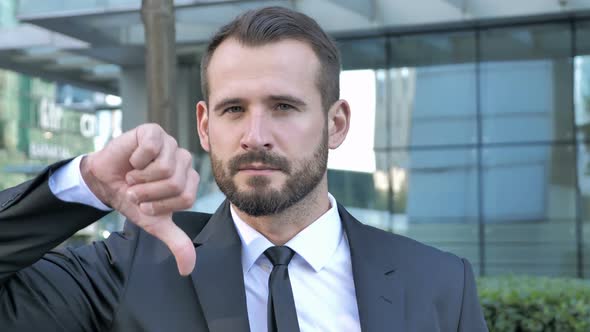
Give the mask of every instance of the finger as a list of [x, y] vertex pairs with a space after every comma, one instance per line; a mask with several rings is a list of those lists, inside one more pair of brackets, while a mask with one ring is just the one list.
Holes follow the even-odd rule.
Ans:
[[149, 215], [159, 215], [176, 211], [188, 209], [192, 207], [196, 199], [196, 195], [198, 190], [199, 176], [197, 172], [193, 170], [188, 176], [185, 189], [182, 194], [174, 197], [155, 201], [141, 203], [139, 207], [142, 212]]
[[168, 218], [144, 227], [146, 231], [162, 241], [168, 247], [175, 258], [179, 273], [183, 276], [189, 275], [194, 269], [196, 261], [196, 254], [194, 246], [191, 239], [168, 217]]
[[[137, 199], [137, 203], [156, 201], [175, 197], [183, 193], [187, 184], [187, 179], [190, 173], [193, 172], [192, 165], [187, 159], [181, 159], [174, 164], [175, 169], [172, 176], [161, 180], [137, 184], [130, 187], [129, 191], [132, 191]], [[140, 172], [148, 171], [146, 170], [138, 171]], [[136, 175], [129, 175], [130, 177]]]
[[177, 167], [177, 163], [180, 162], [185, 165], [187, 161], [185, 160], [178, 160], [177, 155], [178, 148], [176, 140], [170, 136], [163, 137], [160, 153], [147, 166], [141, 169], [136, 169], [132, 170], [126, 174], [126, 180], [129, 185], [140, 183], [146, 183], [170, 178], [174, 175]]
[[125, 132], [113, 140], [111, 140], [103, 150], [91, 154], [87, 157], [94, 159], [93, 164], [97, 164], [99, 168], [112, 167], [112, 163], [123, 161], [128, 162], [130, 157], [137, 148], [136, 129]]
[[135, 131], [137, 144], [137, 147], [130, 157], [129, 162], [136, 169], [143, 169], [149, 165], [160, 153], [166, 135], [162, 128], [154, 124], [147, 124], [138, 127]]

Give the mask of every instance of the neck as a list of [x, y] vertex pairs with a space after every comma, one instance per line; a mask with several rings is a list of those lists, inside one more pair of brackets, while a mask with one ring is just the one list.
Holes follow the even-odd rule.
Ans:
[[326, 176], [322, 180], [313, 191], [292, 206], [277, 214], [257, 217], [252, 216], [245, 213], [232, 204], [233, 208], [241, 219], [264, 236], [275, 245], [283, 245], [316, 220], [330, 209], [330, 201], [328, 195]]

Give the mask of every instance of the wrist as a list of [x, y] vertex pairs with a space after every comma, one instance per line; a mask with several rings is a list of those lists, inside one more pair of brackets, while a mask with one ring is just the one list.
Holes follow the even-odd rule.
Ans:
[[109, 200], [109, 196], [105, 188], [102, 184], [100, 180], [96, 177], [94, 160], [95, 153], [91, 154], [83, 157], [80, 163], [80, 172], [82, 179], [85, 183], [88, 188], [101, 202], [111, 208], [111, 204]]

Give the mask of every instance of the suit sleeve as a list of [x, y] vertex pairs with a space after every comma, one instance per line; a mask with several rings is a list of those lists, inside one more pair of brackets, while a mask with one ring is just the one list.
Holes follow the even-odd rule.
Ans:
[[108, 240], [77, 248], [52, 251], [52, 249], [79, 230], [96, 221], [107, 213], [88, 206], [60, 201], [50, 191], [47, 180], [53, 169], [60, 167], [61, 163], [51, 167], [35, 179], [10, 189], [0, 192], [0, 325], [2, 331], [105, 331], [111, 323], [126, 282], [136, 244], [137, 232], [132, 228], [122, 233], [113, 233]]
[[488, 331], [479, 300], [474, 275], [470, 264], [466, 259], [462, 259], [464, 276], [463, 294], [461, 306], [461, 311], [458, 331], [463, 332], [483, 332]]

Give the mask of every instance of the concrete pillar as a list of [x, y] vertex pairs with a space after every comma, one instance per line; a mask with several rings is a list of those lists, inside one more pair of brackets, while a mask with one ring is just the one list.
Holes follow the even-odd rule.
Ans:
[[142, 0], [141, 15], [145, 33], [145, 61], [148, 92], [148, 120], [160, 124], [168, 133], [175, 137], [177, 136], [176, 87], [177, 81], [176, 73], [177, 69], [177, 57], [175, 49], [175, 23], [174, 0]]

